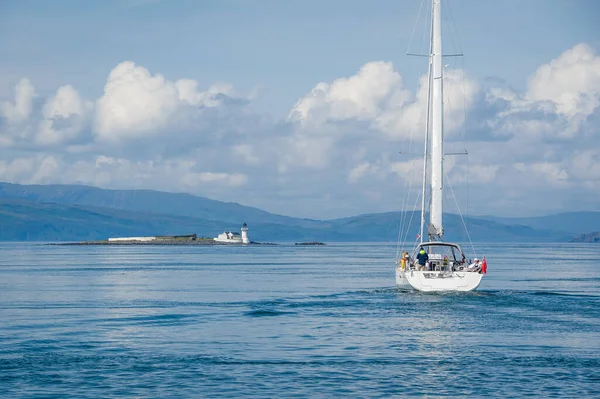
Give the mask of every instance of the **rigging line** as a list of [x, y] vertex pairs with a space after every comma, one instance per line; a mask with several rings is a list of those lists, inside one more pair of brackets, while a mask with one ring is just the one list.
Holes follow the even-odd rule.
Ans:
[[466, 178], [466, 212], [467, 220], [469, 220], [469, 158], [467, 154], [466, 164], [466, 168], [465, 172]]
[[459, 207], [458, 202], [448, 175], [444, 172], [445, 177], [449, 187], [450, 187], [451, 193], [455, 201], [456, 206], [458, 211], [464, 228], [472, 251], [476, 258], [478, 256], [477, 255], [474, 247], [469, 233], [464, 219]]
[[[419, 201], [420, 197], [419, 193], [416, 197], [415, 203], [411, 212], [411, 216], [409, 222], [409, 227], [412, 225], [412, 221], [416, 212], [415, 213], [415, 209]], [[407, 237], [408, 239], [409, 228], [408, 228], [407, 228], [404, 235], [403, 242], [406, 242]]]
[[456, 49], [458, 54], [462, 54], [459, 47], [455, 41], [455, 36], [454, 38], [452, 29], [454, 25], [454, 23], [452, 20], [450, 12], [450, 6], [447, 0], [442, 3], [442, 7], [445, 11], [444, 12], [444, 16], [448, 16], [445, 18], [447, 22], [446, 26], [447, 26], [448, 37], [449, 37], [452, 48], [452, 49]]
[[[403, 242], [406, 243], [415, 214], [415, 209], [417, 208], [417, 204], [421, 198], [420, 193], [417, 193], [414, 204], [411, 210], [410, 218], [406, 226], [406, 218], [408, 218], [408, 204], [413, 185], [413, 178], [417, 172], [416, 171], [416, 167], [409, 169], [412, 173], [410, 177], [410, 186], [409, 191], [406, 192], [406, 203], [407, 207], [405, 208], [404, 219], [406, 227], [404, 233]], [[410, 132], [409, 149], [413, 150], [412, 149], [414, 130], [415, 129], [411, 129]], [[426, 146], [424, 153], [424, 168], [426, 168]], [[416, 78], [417, 84], [420, 80], [418, 72]], [[428, 136], [426, 132], [425, 145], [427, 145]], [[421, 238], [423, 233], [421, 230], [420, 236]], [[423, 199], [424, 197], [424, 192], [423, 193]], [[428, 105], [429, 107], [429, 100]]]
[[407, 223], [407, 218], [408, 200], [406, 203], [407, 205], [401, 216], [402, 217], [403, 227], [401, 231], [399, 232], [398, 241], [397, 256], [399, 252], [401, 244], [404, 243], [404, 237], [406, 233], [406, 230], [408, 230]]
[[[396, 259], [398, 258], [399, 250], [399, 244], [401, 233], [403, 227], [401, 226], [403, 225], [401, 217], [398, 217], [398, 227], [397, 225], [398, 230], [396, 246]], [[403, 203], [402, 208], [404, 205]]]
[[417, 251], [417, 246], [419, 239], [418, 237], [414, 240], [413, 245], [413, 253], [411, 254], [411, 258], [414, 257], [416, 257]]
[[404, 185], [404, 192], [401, 211], [401, 215], [399, 215], [399, 225], [397, 241], [396, 246], [397, 246], [396, 257], [397, 259], [400, 251], [400, 241], [404, 231], [406, 223], [406, 211], [408, 207], [409, 197], [410, 193], [412, 190], [412, 175], [411, 178], [405, 180]]
[[[411, 191], [412, 193], [413, 180], [415, 172], [414, 167], [410, 171], [410, 176], [407, 172], [408, 178], [405, 183], [405, 187], [408, 186], [408, 190], [405, 191], [405, 198], [403, 202], [406, 206], [403, 209], [402, 219], [403, 223], [403, 230], [402, 232], [404, 236], [403, 241], [404, 242], [406, 241], [406, 237], [409, 231], [412, 224], [412, 216], [408, 221], [407, 225], [408, 211], [408, 207]], [[412, 134], [411, 136], [411, 146], [412, 144]], [[413, 131], [411, 128], [411, 135]], [[414, 206], [413, 211], [414, 213]]]
[[[425, 149], [423, 153], [423, 185], [422, 194], [417, 193], [415, 199], [415, 203], [411, 211], [410, 217], [407, 224], [408, 212], [408, 205], [413, 182], [412, 175], [413, 177], [416, 172], [414, 167], [411, 171], [413, 172], [410, 179], [409, 190], [406, 191], [406, 196], [403, 202], [403, 206], [404, 210], [401, 221], [402, 228], [398, 230], [404, 230], [404, 237], [403, 242], [406, 242], [415, 214], [415, 210], [420, 199], [423, 199], [421, 220], [422, 219], [419, 238], [420, 237], [422, 241], [424, 232], [423, 228], [425, 209], [424, 210], [425, 192], [425, 185], [427, 170], [427, 144], [429, 137], [428, 127], [425, 128], [425, 138], [424, 143]], [[430, 99], [431, 73], [428, 73], [429, 77], [428, 85], [427, 116], [426, 123], [429, 124], [430, 112]], [[425, 0], [422, 0], [417, 19], [415, 23], [409, 44], [409, 49], [416, 29], [416, 24], [420, 16]], [[428, 31], [427, 28], [427, 18], [423, 32], [423, 36], [422, 49], [425, 44], [425, 38]], [[412, 149], [414, 129], [410, 131], [409, 149]], [[417, 76], [417, 91], [418, 93], [420, 77], [418, 73]], [[429, 68], [431, 70], [431, 59], [429, 55]], [[427, 9], [429, 9], [429, 1], [428, 4]], [[423, 53], [423, 48], [420, 52]], [[405, 182], [405, 188], [407, 182]], [[431, 48], [429, 52], [431, 53]], [[403, 144], [404, 147], [405, 140]]]
[[[429, 209], [430, 217], [431, 219], [431, 210], [432, 194], [431, 189], [428, 193], [428, 198], [427, 209]], [[427, 231], [427, 233], [429, 239], [429, 234]]]
[[446, 36], [449, 40], [449, 44], [451, 45], [453, 50], [456, 49], [456, 53], [455, 56], [462, 56], [463, 54], [460, 38], [458, 34], [458, 30], [455, 23], [452, 12], [452, 8], [449, 0], [442, 2], [442, 5], [443, 12], [442, 14], [447, 22], [445, 25], [448, 33]]
[[[428, 31], [427, 18], [425, 18], [425, 22], [426, 21], [423, 29], [423, 33], [421, 50], [420, 54], [423, 54], [424, 52], [425, 41], [426, 35]], [[426, 10], [428, 15], [432, 13], [429, 12], [430, 8], [429, 10], [430, 1], [428, 1], [427, 4], [427, 10]], [[425, 2], [425, 0], [422, 1]]]
[[[398, 230], [396, 258], [398, 258], [399, 252], [400, 242], [405, 243], [411, 228], [415, 214], [415, 209], [417, 208], [417, 204], [420, 198], [420, 194], [418, 191], [415, 198], [415, 202], [411, 210], [410, 219], [408, 213], [410, 198], [412, 192], [413, 182], [416, 173], [416, 166], [408, 170], [405, 174], [405, 190], [402, 203], [402, 213], [399, 218], [399, 228]], [[414, 139], [415, 130], [411, 127], [409, 130], [408, 140], [406, 135], [404, 138], [402, 147], [406, 146], [406, 141], [408, 141], [408, 147], [409, 152], [412, 152], [412, 147], [414, 142], [413, 137]], [[418, 93], [420, 77], [419, 73], [416, 73], [417, 91]]]
[[[448, 9], [448, 14], [450, 18], [450, 22], [449, 26], [453, 27], [454, 29], [454, 33], [456, 38], [457, 46], [458, 53], [463, 53], [461, 43], [460, 37], [458, 33], [458, 30], [456, 26], [452, 12], [452, 7], [450, 7], [449, 2], [446, 6], [447, 11]], [[452, 36], [450, 36], [451, 38], [452, 40]]]
[[[462, 127], [463, 145], [464, 151], [467, 155], [465, 176], [466, 174], [466, 211], [467, 219], [468, 221], [469, 209], [469, 169], [468, 144], [468, 137], [467, 133], [468, 129], [468, 119], [466, 91], [465, 57], [464, 57], [459, 61], [460, 76], [461, 82], [460, 82], [463, 106], [462, 112], [463, 120]], [[456, 47], [458, 52], [462, 54], [464, 53], [462, 47], [460, 37], [454, 18], [451, 7], [448, 0], [447, 4], [443, 3], [449, 17], [449, 21], [448, 25], [450, 29], [451, 33], [450, 37], [454, 45], [454, 39], [456, 39]]]
[[[404, 211], [408, 205], [408, 201], [406, 195], [403, 195], [402, 198], [403, 198], [401, 211]], [[404, 189], [403, 193], [406, 193], [407, 188], [409, 185], [409, 180], [405, 179], [404, 182]], [[401, 229], [403, 228], [404, 224], [404, 220], [401, 216], [399, 219], [401, 224], [401, 228], [399, 231], [399, 236], [401, 233]], [[409, 128], [409, 133], [408, 138], [412, 137], [413, 132], [412, 128]], [[409, 151], [411, 148], [411, 142], [409, 139], [408, 144]], [[407, 137], [405, 135], [404, 139], [403, 148], [405, 144]]]
[[[397, 247], [399, 246], [399, 241], [403, 227], [403, 225], [402, 214], [400, 214], [398, 218], [398, 224], [399, 222], [398, 228]], [[401, 213], [406, 206], [406, 201], [404, 196], [401, 196], [402, 199], [400, 211]], [[406, 190], [407, 183], [406, 179], [404, 182], [404, 186], [403, 190]], [[404, 146], [404, 142], [403, 141], [402, 147]]]
[[[406, 178], [409, 173], [408, 171], [405, 176], [404, 187], [404, 194], [402, 197], [403, 201], [402, 202], [401, 213], [398, 218], [399, 222], [398, 234], [397, 238], [396, 249], [396, 258], [398, 258], [400, 250], [400, 244], [401, 238], [404, 233], [404, 228], [409, 229], [410, 225], [406, 228], [406, 213], [408, 206], [410, 195], [412, 191], [412, 175]], [[412, 139], [414, 131], [411, 127], [409, 130], [408, 150], [412, 150]], [[406, 136], [405, 139], [406, 142]]]
[[[408, 206], [404, 213], [405, 226], [405, 230], [403, 232], [402, 242], [405, 243], [411, 228], [414, 214], [414, 204], [411, 210], [409, 210]], [[408, 197], [407, 199], [407, 206], [408, 204]], [[417, 196], [417, 202], [418, 200], [418, 194]], [[409, 215], [409, 211], [410, 213], [410, 218]]]
[[409, 53], [410, 51], [410, 47], [412, 43], [416, 29], [417, 24], [420, 17], [424, 2], [426, 1], [424, 0], [422, 0], [417, 16], [414, 23], [413, 28], [408, 45], [406, 53]]
[[397, 245], [397, 258], [399, 254], [399, 250], [400, 242], [405, 243], [409, 231], [412, 224], [412, 216], [407, 223], [410, 194], [412, 191], [413, 179], [415, 171], [412, 169], [406, 173], [407, 180], [405, 182], [405, 187], [408, 186], [408, 190], [405, 190], [405, 195], [403, 201], [403, 208], [401, 217], [402, 223], [402, 227], [399, 233]]

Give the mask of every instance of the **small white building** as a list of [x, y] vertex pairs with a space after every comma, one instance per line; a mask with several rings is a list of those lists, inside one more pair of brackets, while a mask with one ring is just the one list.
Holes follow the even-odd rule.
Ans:
[[146, 237], [118, 237], [108, 238], [108, 241], [111, 242], [133, 241], [142, 242], [146, 242], [156, 240], [156, 237], [150, 236]]
[[250, 242], [248, 235], [248, 228], [246, 223], [243, 223], [241, 230], [241, 234], [236, 232], [226, 231], [218, 235], [214, 240], [218, 242], [228, 243], [235, 244], [249, 244]]

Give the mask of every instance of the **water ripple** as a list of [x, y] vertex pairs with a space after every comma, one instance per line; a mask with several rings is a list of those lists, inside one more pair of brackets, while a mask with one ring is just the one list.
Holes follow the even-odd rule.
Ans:
[[[546, 398], [593, 397], [600, 389], [600, 279], [593, 259], [600, 259], [600, 249], [578, 247], [585, 262], [571, 259], [568, 245], [550, 250], [546, 246], [496, 245], [484, 248], [490, 259], [489, 273], [477, 292], [424, 294], [394, 287], [394, 246], [358, 243], [350, 245], [338, 244], [312, 250], [289, 247], [250, 248], [77, 248], [0, 244], [0, 385], [5, 398], [188, 397], [217, 398], [309, 397], [542, 397]], [[543, 255], [544, 273], [534, 274], [499, 256], [508, 250], [531, 262]]]

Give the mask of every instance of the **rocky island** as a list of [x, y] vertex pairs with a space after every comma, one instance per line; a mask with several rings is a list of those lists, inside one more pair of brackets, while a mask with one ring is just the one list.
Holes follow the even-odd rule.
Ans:
[[211, 238], [199, 237], [195, 234], [188, 235], [168, 236], [136, 237], [128, 237], [110, 238], [106, 240], [99, 240], [63, 243], [55, 243], [49, 245], [228, 245], [225, 243], [219, 242]]
[[600, 231], [596, 232], [578, 235], [569, 242], [578, 243], [600, 243]]
[[241, 234], [236, 232], [226, 231], [213, 238], [202, 236], [200, 237], [196, 234], [176, 235], [143, 236], [121, 237], [112, 237], [105, 240], [97, 240], [67, 243], [50, 244], [53, 245], [212, 245], [251, 244], [259, 244], [251, 241], [248, 236], [248, 228], [246, 223], [242, 223]]

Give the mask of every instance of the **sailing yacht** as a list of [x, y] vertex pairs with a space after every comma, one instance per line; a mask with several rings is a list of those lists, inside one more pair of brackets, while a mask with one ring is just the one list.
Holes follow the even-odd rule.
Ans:
[[[444, 156], [443, 147], [444, 112], [443, 93], [443, 81], [441, 11], [441, 0], [432, 0], [431, 35], [428, 76], [428, 107], [426, 129], [425, 150], [423, 156], [423, 182], [421, 202], [421, 220], [419, 240], [410, 254], [404, 251], [396, 263], [396, 284], [401, 287], [411, 287], [416, 290], [427, 292], [452, 291], [472, 291], [478, 287], [487, 268], [485, 257], [480, 264], [476, 258], [474, 263], [468, 262], [460, 245], [443, 240], [443, 169]], [[425, 227], [425, 202], [426, 192], [430, 193], [429, 220], [427, 231], [428, 241], [424, 241]], [[429, 180], [427, 178], [428, 162], [430, 171]]]

